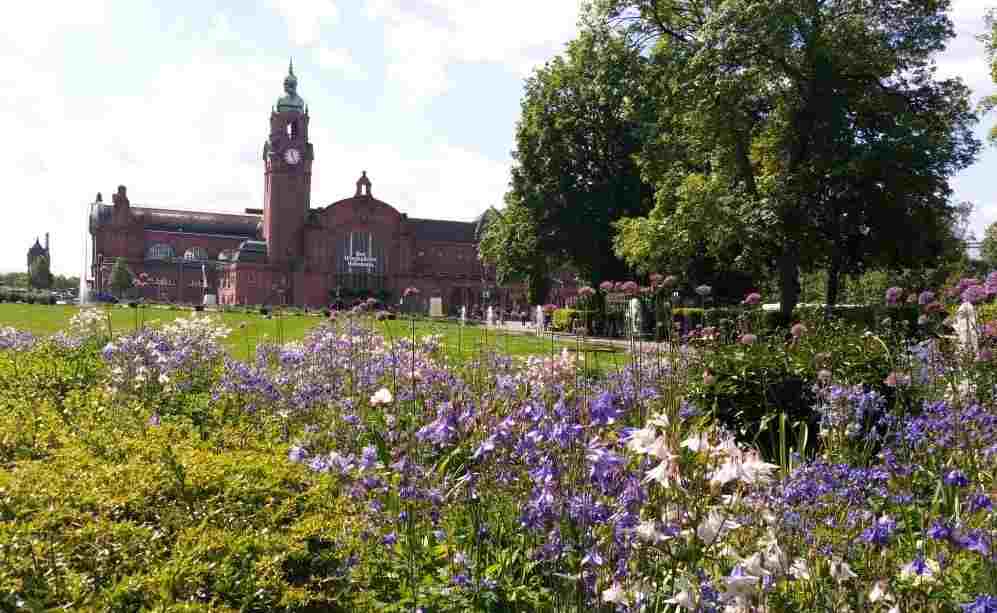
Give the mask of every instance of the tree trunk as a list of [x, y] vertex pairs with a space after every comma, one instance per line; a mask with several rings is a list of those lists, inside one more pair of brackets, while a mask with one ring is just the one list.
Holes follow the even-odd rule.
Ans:
[[787, 244], [779, 258], [778, 264], [780, 279], [780, 326], [788, 326], [792, 322], [793, 312], [798, 302], [800, 293], [799, 272], [799, 254], [795, 246]]

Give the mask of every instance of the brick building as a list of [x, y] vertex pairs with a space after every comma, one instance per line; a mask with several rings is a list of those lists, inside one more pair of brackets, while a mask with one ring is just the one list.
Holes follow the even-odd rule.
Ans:
[[371, 295], [395, 304], [407, 286], [420, 289], [419, 301], [440, 296], [448, 313], [462, 305], [475, 306], [484, 300], [509, 307], [521, 305], [525, 297], [523, 287], [495, 288], [492, 274], [477, 259], [477, 243], [486, 215], [473, 222], [412, 218], [373, 196], [372, 183], [363, 170], [352, 196], [318, 208], [311, 208], [311, 174], [316, 151], [308, 139], [309, 111], [298, 94], [292, 66], [284, 82], [285, 96], [281, 97], [270, 113], [269, 134], [263, 149], [264, 200], [262, 209], [248, 208], [241, 214], [183, 211], [132, 205], [122, 185], [107, 206], [99, 195], [91, 207], [92, 264], [93, 289], [107, 291], [112, 262], [123, 257], [139, 281], [137, 291], [146, 298], [198, 304], [205, 293], [216, 294], [221, 304], [288, 304], [319, 306]]

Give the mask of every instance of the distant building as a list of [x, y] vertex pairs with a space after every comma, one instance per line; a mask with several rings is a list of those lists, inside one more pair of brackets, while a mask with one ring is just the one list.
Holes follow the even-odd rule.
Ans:
[[31, 268], [35, 260], [40, 257], [45, 257], [51, 265], [49, 233], [45, 233], [45, 240], [43, 247], [38, 238], [36, 236], [36, 242], [29, 249], [27, 253], [27, 268], [26, 270], [30, 276]]
[[285, 93], [271, 110], [268, 135], [263, 148], [264, 201], [262, 209], [248, 208], [241, 214], [183, 211], [131, 205], [124, 186], [120, 186], [109, 207], [98, 197], [91, 210], [93, 287], [99, 291], [107, 287], [112, 261], [123, 257], [139, 279], [138, 290], [148, 298], [184, 302], [200, 302], [208, 286], [222, 304], [287, 304], [319, 306], [369, 295], [396, 302], [407, 287], [419, 288], [422, 302], [439, 296], [448, 311], [485, 302], [513, 306], [526, 300], [523, 286], [499, 288], [494, 285], [494, 274], [476, 257], [482, 219], [470, 222], [412, 218], [372, 195], [372, 183], [365, 170], [358, 179], [352, 196], [316, 209], [311, 207], [311, 177], [315, 151], [308, 139], [309, 111], [296, 91], [297, 81], [291, 66], [284, 82]]

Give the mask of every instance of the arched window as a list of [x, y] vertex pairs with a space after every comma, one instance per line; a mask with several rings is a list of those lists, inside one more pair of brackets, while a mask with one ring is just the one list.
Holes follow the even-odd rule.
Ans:
[[147, 253], [147, 259], [166, 259], [174, 257], [174, 253], [173, 249], [170, 245], [161, 243], [159, 244], [155, 244], [148, 248]]
[[198, 246], [196, 247], [192, 247], [186, 250], [184, 254], [184, 260], [208, 260], [208, 254], [206, 248]]

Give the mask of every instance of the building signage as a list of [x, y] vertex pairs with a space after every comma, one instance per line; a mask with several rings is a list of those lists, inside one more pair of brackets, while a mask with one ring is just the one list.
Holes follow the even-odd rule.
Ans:
[[375, 257], [366, 255], [358, 252], [354, 255], [348, 255], [343, 257], [349, 267], [367, 268], [373, 270], [376, 266], [377, 261]]

